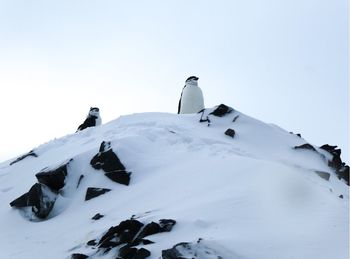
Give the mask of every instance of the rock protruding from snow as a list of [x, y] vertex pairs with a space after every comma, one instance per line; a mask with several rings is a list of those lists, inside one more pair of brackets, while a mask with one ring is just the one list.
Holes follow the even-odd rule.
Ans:
[[78, 254], [72, 254], [71, 259], [84, 259], [88, 258], [88, 256], [84, 254], [80, 254], [76, 253]]
[[10, 207], [20, 208], [24, 208], [31, 207], [31, 210], [37, 218], [43, 219], [47, 217], [51, 211], [57, 198], [57, 194], [44, 184], [36, 183], [31, 188], [28, 193], [21, 196], [10, 203]]
[[[207, 122], [209, 127], [210, 123], [211, 125], [211, 121], [209, 118], [210, 114], [211, 115], [218, 117], [222, 117], [228, 114], [229, 114], [235, 110], [233, 108], [228, 106], [224, 104], [219, 104], [214, 110], [208, 114], [208, 112], [205, 119], [203, 119], [204, 114], [205, 116], [206, 110], [206, 109], [203, 110], [198, 113], [202, 113], [201, 117], [199, 122]], [[235, 120], [239, 117], [235, 117], [235, 119], [233, 120]]]
[[233, 138], [234, 138], [235, 134], [235, 131], [232, 129], [230, 128], [225, 131], [225, 135], [229, 136]]
[[121, 162], [117, 155], [112, 151], [111, 142], [103, 141], [100, 146], [99, 153], [94, 156], [90, 162], [91, 166], [97, 170], [102, 169], [107, 177], [113, 181], [125, 185], [129, 185], [130, 179], [130, 173], [125, 171], [125, 167]]
[[316, 150], [311, 144], [307, 143], [306, 144], [298, 145], [300, 146], [295, 146], [294, 149], [302, 149], [311, 150], [317, 152]]
[[118, 253], [118, 258], [123, 259], [143, 259], [148, 257], [152, 254], [148, 250], [140, 246], [153, 244], [154, 242], [144, 238], [144, 237], [164, 232], [170, 232], [177, 221], [170, 219], [162, 219], [157, 223], [153, 222], [146, 224], [135, 219], [132, 218], [121, 222], [119, 225], [110, 227], [99, 239], [90, 240], [87, 244], [88, 246], [92, 246], [96, 249], [97, 248], [103, 253], [107, 253], [113, 249], [117, 249]]
[[10, 163], [10, 165], [12, 165], [18, 162], [19, 162], [24, 159], [31, 156], [34, 157], [38, 157], [38, 155], [33, 151], [35, 150], [31, 150], [31, 151], [19, 157]]
[[91, 187], [87, 188], [87, 189], [85, 197], [85, 201], [95, 198], [108, 192], [112, 190], [111, 189], [105, 188], [100, 188]]
[[328, 161], [328, 165], [335, 170], [338, 179], [343, 179], [348, 184], [346, 185], [350, 185], [349, 180], [349, 166], [342, 162], [340, 155], [341, 155], [341, 149], [338, 149], [337, 146], [333, 146], [326, 144], [320, 147], [320, 148], [326, 151], [332, 155], [332, 159]]
[[218, 252], [202, 243], [202, 239], [199, 239], [196, 243], [192, 243], [184, 242], [176, 244], [173, 248], [165, 250], [162, 251], [162, 259], [182, 259], [186, 258], [197, 259], [220, 259], [224, 258], [222, 257], [218, 254]]
[[65, 183], [65, 179], [68, 173], [68, 168], [67, 170], [68, 165], [72, 160], [68, 161], [70, 162], [65, 163], [57, 168], [51, 170], [47, 169], [44, 169], [40, 172], [35, 175], [38, 180], [38, 182], [44, 184], [50, 188], [50, 189], [55, 191], [57, 192], [62, 188], [64, 187]]
[[329, 181], [330, 177], [330, 173], [321, 171], [315, 171], [316, 174], [322, 178], [328, 181]]
[[98, 213], [96, 214], [92, 217], [92, 220], [98, 220], [104, 217], [105, 216], [99, 213]]

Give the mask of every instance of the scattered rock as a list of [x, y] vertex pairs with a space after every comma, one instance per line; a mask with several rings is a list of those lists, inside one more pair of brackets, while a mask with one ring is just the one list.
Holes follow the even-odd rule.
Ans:
[[78, 189], [81, 182], [84, 177], [84, 175], [80, 175], [77, 185], [76, 189], [77, 188]]
[[190, 243], [184, 242], [176, 244], [173, 248], [165, 250], [162, 251], [162, 259], [183, 259], [187, 258], [196, 259], [224, 259], [219, 255], [217, 254], [219, 253], [206, 245], [202, 243], [202, 239], [200, 239], [195, 243]]
[[125, 259], [144, 259], [150, 256], [152, 254], [146, 249], [142, 248], [138, 249], [129, 245], [122, 246], [119, 250], [118, 258]]
[[88, 256], [84, 254], [74, 253], [76, 254], [72, 254], [71, 257], [71, 259], [84, 259], [88, 258]]
[[305, 149], [315, 151], [317, 152], [315, 148], [311, 145], [307, 143], [299, 146], [295, 146], [294, 149]]
[[57, 194], [50, 190], [50, 188], [43, 184], [37, 183], [31, 187], [28, 193], [26, 193], [10, 203], [10, 206], [17, 208], [32, 207], [32, 211], [38, 218], [43, 219], [47, 217], [51, 211], [57, 198]]
[[323, 144], [320, 148], [327, 151], [329, 153], [333, 155], [332, 159], [333, 160], [329, 161], [329, 166], [337, 170], [341, 169], [341, 168], [343, 165], [340, 155], [341, 155], [341, 149], [337, 149], [337, 146], [333, 146], [326, 144], [324, 146]]
[[326, 144], [320, 147], [320, 148], [326, 151], [332, 155], [332, 159], [329, 161], [328, 162], [328, 166], [329, 166], [334, 169], [338, 179], [341, 179], [345, 180], [346, 184], [349, 185], [350, 185], [349, 180], [349, 166], [342, 162], [341, 157], [341, 149], [337, 149], [337, 146], [333, 146]]
[[290, 132], [289, 133], [297, 136], [301, 138], [302, 137], [300, 133], [294, 134], [296, 133]]
[[31, 150], [31, 151], [19, 157], [15, 160], [10, 163], [10, 165], [12, 165], [18, 162], [19, 162], [24, 159], [30, 156], [34, 157], [38, 157], [38, 155], [33, 151], [35, 150]]
[[88, 188], [87, 189], [86, 195], [85, 197], [85, 201], [86, 201], [99, 196], [106, 193], [107, 192], [111, 191], [111, 189], [104, 188], [100, 188], [90, 187]]
[[235, 131], [232, 129], [230, 128], [225, 131], [225, 135], [229, 136], [233, 138], [234, 138], [235, 134]]
[[330, 173], [321, 171], [315, 171], [316, 174], [322, 178], [328, 181], [329, 181], [330, 177]]
[[87, 245], [90, 246], [96, 246], [97, 244], [96, 240], [91, 240], [87, 242]]
[[341, 195], [337, 196], [341, 199], [343, 199], [343, 195]]
[[62, 165], [57, 168], [50, 170], [44, 169], [40, 172], [35, 175], [38, 180], [38, 182], [44, 184], [50, 188], [50, 189], [55, 191], [57, 192], [62, 188], [64, 187], [65, 183], [65, 179], [67, 175], [67, 170], [68, 164], [73, 160], [70, 160], [70, 161]]
[[96, 215], [92, 217], [92, 220], [98, 220], [104, 217], [104, 215], [102, 215], [99, 213], [96, 214]]
[[94, 156], [90, 162], [93, 168], [97, 169], [101, 169], [106, 172], [122, 171], [126, 169], [117, 156], [113, 151], [111, 147], [111, 143], [109, 142], [103, 141], [100, 146], [99, 153]]
[[235, 122], [239, 117], [239, 115], [236, 115], [232, 121], [233, 122]]
[[99, 153], [94, 156], [90, 162], [93, 168], [98, 169], [96, 170], [102, 169], [107, 177], [113, 181], [126, 185], [128, 185], [130, 181], [130, 177], [131, 173], [125, 171], [125, 166], [121, 162], [118, 157], [113, 151], [111, 147], [111, 143], [109, 142], [103, 141], [100, 146]]
[[111, 172], [105, 173], [105, 177], [106, 176], [111, 180], [118, 183], [129, 186], [130, 180], [130, 175], [132, 174], [124, 171], [118, 171], [116, 172]]
[[104, 234], [99, 242], [98, 246], [101, 248], [115, 247], [116, 246], [125, 243], [130, 244], [133, 240], [137, 233], [140, 231], [144, 224], [136, 220], [126, 220], [121, 222], [118, 226], [112, 227]]
[[230, 107], [225, 105], [226, 104], [220, 104], [214, 111], [209, 114], [209, 115], [213, 115], [218, 117], [222, 117], [227, 114], [231, 113], [233, 110], [234, 109]]
[[346, 165], [344, 166], [338, 170], [337, 169], [336, 173], [339, 179], [344, 179], [348, 186], [349, 184], [349, 166]]

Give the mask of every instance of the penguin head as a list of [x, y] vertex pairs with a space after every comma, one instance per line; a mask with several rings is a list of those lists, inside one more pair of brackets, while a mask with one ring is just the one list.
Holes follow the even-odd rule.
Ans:
[[199, 78], [195, 76], [189, 76], [191, 77], [187, 78], [186, 82], [185, 80], [186, 85], [198, 85], [198, 80]]
[[99, 117], [99, 108], [95, 107], [91, 107], [89, 112], [89, 116], [94, 116]]

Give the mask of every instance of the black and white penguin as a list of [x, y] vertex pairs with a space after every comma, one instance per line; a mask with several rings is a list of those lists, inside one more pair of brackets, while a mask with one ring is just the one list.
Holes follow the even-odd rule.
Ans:
[[99, 108], [95, 107], [91, 107], [88, 115], [84, 122], [78, 127], [77, 131], [80, 131], [85, 129], [89, 127], [93, 127], [96, 126], [101, 125], [101, 118], [99, 112]]
[[200, 111], [204, 109], [204, 102], [203, 95], [201, 90], [198, 86], [198, 80], [199, 78], [195, 76], [191, 76], [185, 81], [185, 85], [182, 91], [178, 107], [178, 114], [186, 114], [197, 113]]

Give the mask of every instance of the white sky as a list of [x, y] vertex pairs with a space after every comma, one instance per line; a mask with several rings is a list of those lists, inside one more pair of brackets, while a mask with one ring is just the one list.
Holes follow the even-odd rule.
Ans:
[[349, 151], [348, 28], [348, 0], [219, 0], [213, 1], [195, 0], [146, 0], [142, 1], [94, 0], [59, 0], [54, 1], [0, 0], [0, 108], [2, 112], [0, 161], [23, 153], [51, 139], [75, 132], [77, 127], [85, 118], [90, 106], [100, 107], [103, 122], [107, 122], [120, 116], [132, 113], [155, 111], [160, 112], [176, 112], [178, 99], [186, 77], [193, 75], [199, 76], [199, 86], [202, 88], [207, 108], [224, 102], [246, 114], [262, 120], [276, 124], [287, 130], [299, 133], [312, 144], [319, 145], [327, 143], [337, 145], [343, 149], [343, 160], [349, 161]]

